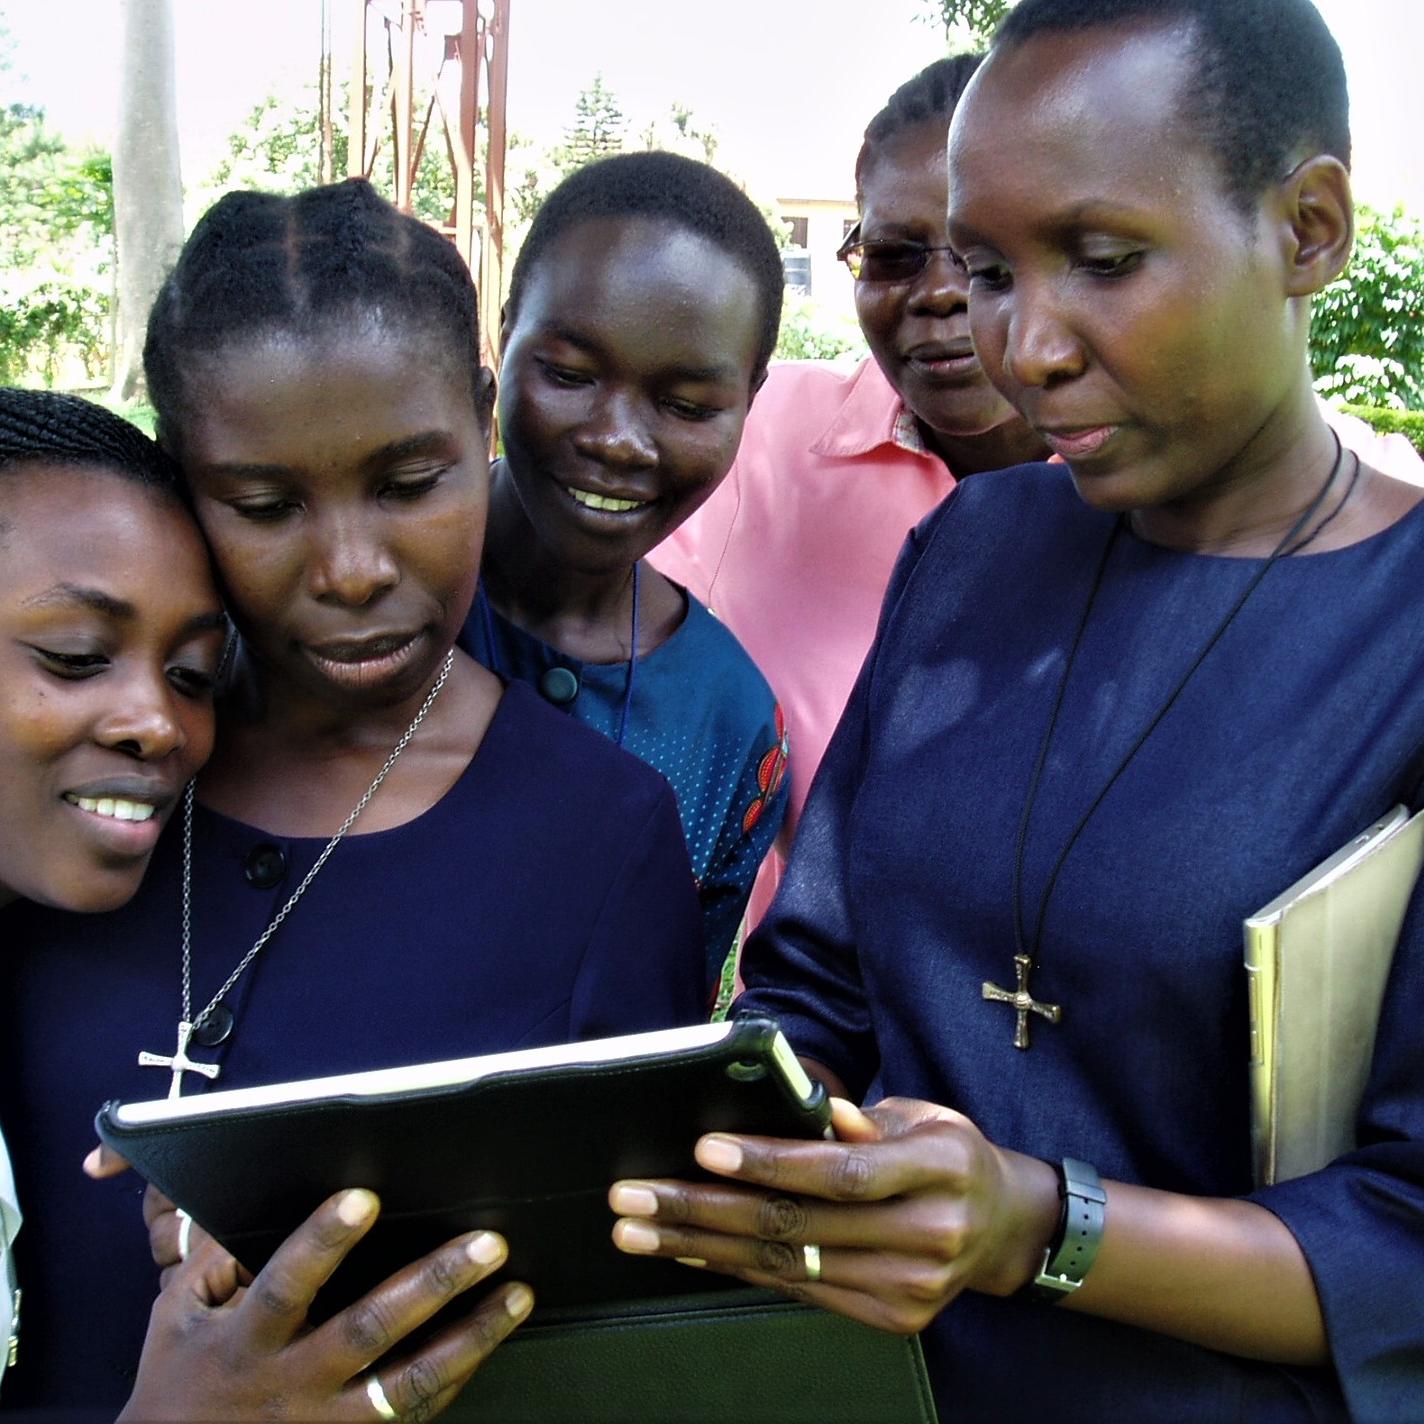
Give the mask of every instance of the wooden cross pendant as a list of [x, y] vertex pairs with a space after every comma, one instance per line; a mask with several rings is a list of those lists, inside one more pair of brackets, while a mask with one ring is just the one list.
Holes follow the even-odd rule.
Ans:
[[1059, 1005], [1040, 1002], [1032, 998], [1028, 982], [1033, 966], [1031, 956], [1018, 954], [1014, 958], [1017, 982], [1017, 990], [1009, 991], [987, 981], [982, 984], [982, 999], [1011, 1004], [1016, 1011], [1017, 1019], [1013, 1045], [1019, 1049], [1029, 1049], [1029, 1013], [1036, 1013], [1051, 1023], [1059, 1023], [1062, 1011]]
[[170, 1057], [143, 1051], [138, 1056], [138, 1065], [166, 1068], [172, 1070], [172, 1081], [167, 1096], [172, 1099], [181, 1096], [181, 1080], [183, 1072], [192, 1071], [198, 1073], [211, 1081], [219, 1076], [219, 1065], [194, 1061], [187, 1056], [187, 1049], [194, 1030], [194, 1024], [180, 1020], [175, 1054]]

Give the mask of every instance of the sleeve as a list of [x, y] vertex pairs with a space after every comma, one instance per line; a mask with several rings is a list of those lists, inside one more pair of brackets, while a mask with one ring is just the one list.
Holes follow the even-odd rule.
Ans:
[[773, 704], [773, 716], [758, 728], [699, 889], [702, 912], [709, 988], [714, 990], [728, 954], [732, 951], [756, 876], [784, 820], [789, 800], [789, 749], [784, 716], [779, 705]]
[[885, 649], [896, 637], [896, 611], [942, 516], [954, 503], [952, 495], [911, 532], [899, 556], [882, 605], [879, 629], [810, 790], [780, 889], [765, 919], [744, 948], [741, 969], [745, 990], [733, 1008], [776, 1016], [797, 1053], [821, 1063], [838, 1075], [856, 1100], [863, 1096], [878, 1070], [879, 1057], [858, 963], [854, 913], [849, 894], [850, 824], [871, 741], [876, 673]]
[[663, 781], [652, 805], [630, 815], [627, 833], [617, 842], [624, 850], [585, 949], [574, 983], [569, 1030], [576, 1040], [688, 1025], [707, 1018], [700, 908], [677, 807], [671, 788]]
[[1295, 1235], [1311, 1267], [1323, 1311], [1331, 1353], [1352, 1418], [1372, 1424], [1406, 1424], [1419, 1418], [1424, 1395], [1424, 1034], [1419, 1027], [1424, 1011], [1424, 884], [1417, 887], [1391, 973], [1357, 1131], [1358, 1148], [1320, 1171], [1257, 1190], [1251, 1198], [1275, 1213]]

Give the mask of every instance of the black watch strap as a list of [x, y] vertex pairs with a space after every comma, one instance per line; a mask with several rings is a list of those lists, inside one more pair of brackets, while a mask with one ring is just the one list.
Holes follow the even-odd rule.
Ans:
[[1065, 1158], [1058, 1167], [1060, 1197], [1062, 1204], [1059, 1228], [1046, 1250], [1040, 1270], [1029, 1285], [1029, 1292], [1035, 1299], [1054, 1303], [1080, 1288], [1097, 1254], [1104, 1230], [1106, 1198], [1096, 1168], [1077, 1159]]

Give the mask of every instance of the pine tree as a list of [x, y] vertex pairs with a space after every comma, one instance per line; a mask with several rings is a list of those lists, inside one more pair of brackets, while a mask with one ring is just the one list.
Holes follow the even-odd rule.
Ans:
[[569, 172], [594, 160], [622, 151], [626, 120], [614, 95], [604, 87], [602, 76], [599, 72], [594, 78], [592, 85], [581, 92], [576, 102], [574, 123], [565, 133], [566, 140], [559, 164], [562, 171]]

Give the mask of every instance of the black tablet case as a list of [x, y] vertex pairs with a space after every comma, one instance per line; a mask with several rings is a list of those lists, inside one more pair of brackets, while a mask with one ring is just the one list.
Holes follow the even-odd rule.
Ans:
[[649, 1176], [707, 1178], [692, 1160], [693, 1143], [705, 1131], [730, 1130], [790, 1137], [821, 1136], [829, 1117], [823, 1089], [803, 1103], [772, 1061], [773, 1020], [747, 1015], [721, 1043], [671, 1054], [496, 1074], [466, 1085], [379, 1098], [356, 1096], [221, 1113], [135, 1127], [119, 1124], [112, 1102], [97, 1117], [99, 1135], [255, 1274], [285, 1237], [329, 1194], [349, 1186], [375, 1190], [384, 1204], [377, 1224], [322, 1291], [322, 1309], [333, 1312], [417, 1257], [462, 1232], [483, 1227], [503, 1233], [511, 1255], [503, 1275], [528, 1282], [544, 1307], [687, 1293], [690, 1272], [672, 1262], [626, 1256], [612, 1245], [607, 1190], [619, 1178]]
[[917, 1337], [890, 1334], [769, 1292], [725, 1289], [701, 1296], [630, 1303], [541, 1319], [539, 1312], [500, 1346], [442, 1418], [453, 1424], [794, 1424], [935, 1424], [936, 1415]]
[[[823, 1090], [803, 1103], [772, 1061], [775, 1021], [747, 1015], [719, 1043], [675, 1054], [493, 1074], [466, 1085], [381, 1097], [335, 1098], [136, 1126], [121, 1125], [110, 1102], [97, 1115], [98, 1135], [254, 1272], [324, 1197], [347, 1186], [367, 1186], [383, 1200], [378, 1222], [322, 1291], [319, 1312], [328, 1315], [443, 1241], [479, 1226], [502, 1232], [511, 1252], [503, 1276], [528, 1281], [536, 1294], [536, 1315], [489, 1362], [467, 1394], [472, 1418], [547, 1421], [657, 1419], [924, 1420], [933, 1418], [917, 1341], [889, 1335], [775, 1296], [729, 1286], [728, 1278], [668, 1261], [627, 1256], [612, 1246], [608, 1187], [625, 1177], [707, 1178], [691, 1156], [698, 1135], [719, 1130], [789, 1137], [820, 1137], [829, 1118]], [[746, 1389], [755, 1379], [759, 1401], [748, 1414]]]

